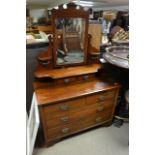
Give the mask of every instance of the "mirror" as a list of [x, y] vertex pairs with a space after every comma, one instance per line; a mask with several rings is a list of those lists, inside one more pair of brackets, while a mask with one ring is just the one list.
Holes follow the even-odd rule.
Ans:
[[54, 65], [56, 67], [66, 66], [77, 65], [86, 64], [87, 56], [88, 28], [88, 17], [89, 13], [83, 10], [78, 10], [75, 8], [69, 8], [65, 9], [54, 10], [52, 15], [54, 31], [53, 33], [54, 37], [53, 41]]
[[72, 64], [76, 64], [83, 63], [84, 61], [84, 44], [85, 38], [84, 33], [85, 35], [85, 20], [82, 18], [56, 18], [55, 22], [56, 24], [56, 33], [58, 40], [57, 44], [56, 59], [56, 64], [59, 65]]

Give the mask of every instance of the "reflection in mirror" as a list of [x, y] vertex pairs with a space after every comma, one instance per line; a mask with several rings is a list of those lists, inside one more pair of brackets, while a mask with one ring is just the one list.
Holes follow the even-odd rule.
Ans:
[[56, 26], [57, 49], [56, 56], [57, 56], [56, 60], [56, 64], [59, 65], [71, 64], [80, 63], [84, 62], [84, 53], [85, 27], [85, 22], [84, 18], [56, 18], [55, 22]]

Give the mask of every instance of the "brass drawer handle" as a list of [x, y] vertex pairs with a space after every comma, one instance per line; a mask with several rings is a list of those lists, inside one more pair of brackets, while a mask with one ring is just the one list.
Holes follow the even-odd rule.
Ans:
[[97, 117], [96, 119], [96, 123], [98, 123], [102, 121], [102, 118], [101, 117]]
[[68, 122], [69, 121], [69, 117], [67, 116], [63, 117], [60, 118], [61, 122]]
[[97, 110], [97, 112], [101, 112], [105, 109], [102, 107], [98, 107]]
[[62, 131], [62, 133], [66, 134], [67, 133], [71, 130], [68, 128], [63, 128]]
[[66, 111], [70, 108], [69, 107], [68, 105], [62, 105], [61, 107], [60, 105], [60, 110], [65, 111]]
[[98, 100], [101, 101], [105, 101], [103, 100], [107, 97], [103, 96], [99, 96]]
[[107, 92], [107, 94], [113, 94], [115, 92], [111, 91], [113, 92]]
[[70, 81], [70, 79], [66, 78], [65, 80], [64, 78], [64, 83], [69, 83]]
[[83, 80], [88, 80], [89, 76], [87, 75], [86, 74], [83, 78], [85, 79]]

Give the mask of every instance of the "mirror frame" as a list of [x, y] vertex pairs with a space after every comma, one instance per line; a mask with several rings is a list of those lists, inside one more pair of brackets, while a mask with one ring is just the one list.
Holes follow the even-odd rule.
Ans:
[[[53, 36], [53, 53], [52, 51], [53, 55], [54, 62], [53, 64], [55, 68], [59, 67], [68, 66], [72, 66], [83, 65], [87, 64], [87, 60], [88, 46], [88, 23], [89, 15], [89, 11], [85, 11], [81, 6], [79, 9], [76, 9], [77, 4], [76, 6], [75, 4], [71, 6], [69, 5], [68, 4], [67, 9], [64, 9], [63, 6], [60, 6], [58, 10], [54, 9], [52, 11], [52, 20]], [[84, 61], [81, 63], [66, 64], [58, 65], [57, 62], [57, 57], [56, 53], [57, 49], [57, 45], [58, 41], [56, 33], [57, 29], [56, 28], [56, 24], [55, 22], [57, 18], [83, 18], [85, 21], [85, 27], [84, 44]]]

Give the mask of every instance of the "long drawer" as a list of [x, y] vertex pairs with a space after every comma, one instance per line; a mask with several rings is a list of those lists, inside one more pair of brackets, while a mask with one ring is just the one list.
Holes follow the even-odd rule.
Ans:
[[100, 124], [111, 119], [111, 111], [112, 113], [111, 109], [100, 113], [89, 115], [89, 118], [88, 116], [84, 119], [78, 122], [71, 123], [63, 125], [53, 128], [51, 128], [47, 129], [47, 136], [49, 141], [53, 139], [64, 137], [73, 133], [75, 133], [81, 130], [83, 130], [87, 128], [92, 127], [96, 125]]
[[[72, 100], [71, 101], [61, 102], [57, 104], [53, 105], [51, 105], [44, 107], [44, 111], [46, 120], [51, 120], [53, 118], [66, 116], [64, 115], [70, 115], [82, 110], [82, 109], [89, 108], [89, 106], [98, 105], [102, 105], [104, 109], [112, 106], [114, 102], [114, 100], [113, 93], [109, 95], [108, 93], [108, 95], [104, 93], [100, 93], [98, 94], [97, 94], [90, 96]], [[106, 96], [106, 99], [100, 100], [98, 99], [102, 97], [103, 97]]]
[[69, 112], [71, 111], [64, 113], [59, 113], [50, 117], [50, 115], [46, 120], [45, 119], [46, 123], [47, 128], [52, 127], [56, 127], [54, 126], [60, 125], [76, 122], [78, 122], [84, 119], [86, 118], [84, 117], [89, 117], [90, 115], [99, 113], [103, 112], [108, 109], [111, 109], [113, 106], [113, 101], [109, 100], [104, 102], [94, 104], [90, 106], [85, 106], [85, 107], [81, 109], [77, 109], [77, 111], [75, 112]]
[[109, 91], [105, 91], [96, 93], [82, 97], [73, 99], [68, 101], [60, 102], [52, 104], [48, 104], [47, 106], [42, 107], [42, 110], [44, 118], [43, 122], [43, 126], [45, 134], [45, 138], [47, 143], [54, 140], [58, 139], [77, 132], [85, 130], [85, 129], [93, 127], [108, 121], [112, 120], [113, 112], [114, 107], [115, 103], [116, 90], [113, 90]]

